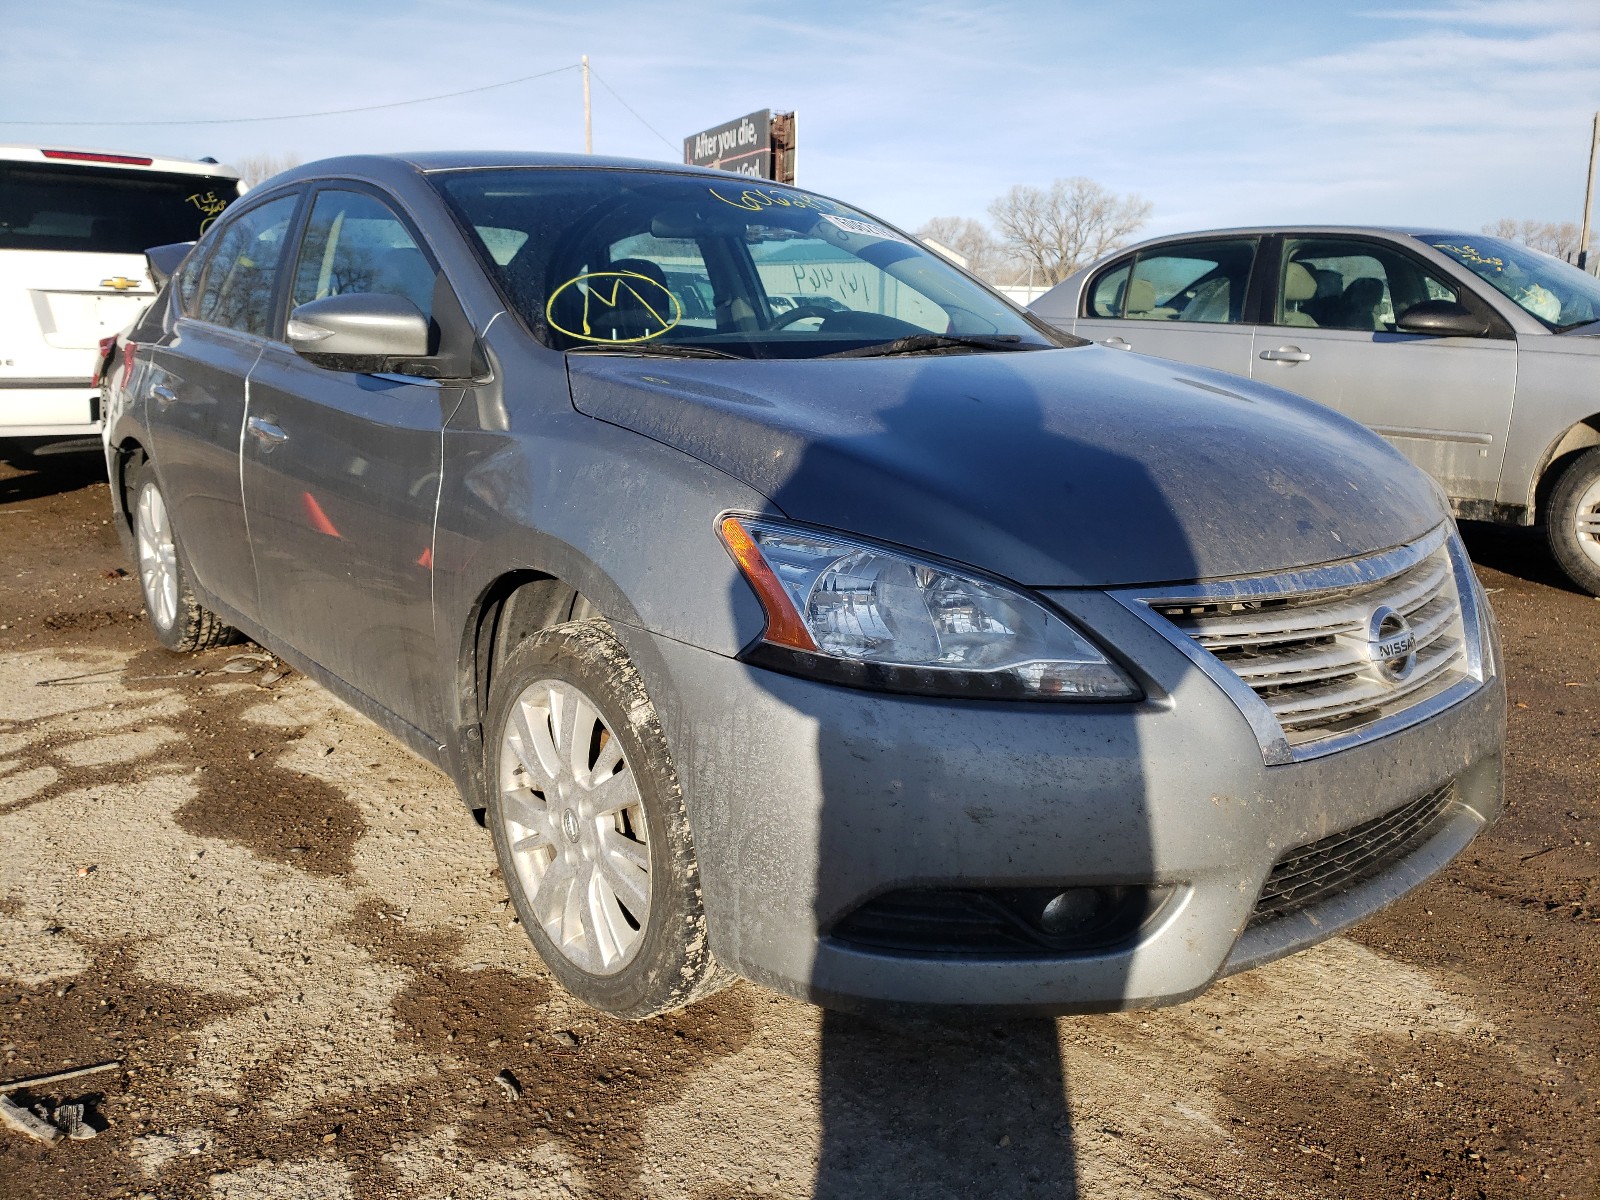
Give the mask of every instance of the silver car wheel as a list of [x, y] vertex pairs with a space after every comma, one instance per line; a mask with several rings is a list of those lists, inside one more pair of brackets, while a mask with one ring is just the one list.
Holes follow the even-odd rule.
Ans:
[[1575, 519], [1578, 545], [1585, 555], [1600, 566], [1600, 479], [1596, 479], [1577, 500]]
[[583, 971], [609, 976], [621, 970], [636, 954], [648, 924], [652, 881], [647, 827], [637, 782], [619, 742], [588, 698], [579, 689], [559, 680], [541, 680], [524, 689], [512, 706], [501, 740], [498, 782], [506, 841], [520, 884], [546, 936], [564, 956]]
[[141, 489], [137, 502], [135, 526], [138, 564], [145, 602], [156, 625], [162, 629], [171, 629], [177, 616], [178, 598], [178, 577], [177, 554], [167, 510], [159, 489], [152, 483]]

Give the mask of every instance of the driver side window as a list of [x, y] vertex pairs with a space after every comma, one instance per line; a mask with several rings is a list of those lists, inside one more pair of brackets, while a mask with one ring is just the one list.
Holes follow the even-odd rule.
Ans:
[[1398, 315], [1426, 300], [1460, 300], [1457, 289], [1426, 270], [1415, 260], [1381, 243], [1350, 239], [1304, 238], [1286, 240], [1274, 324], [1371, 332], [1394, 332]]
[[301, 245], [290, 307], [335, 295], [355, 293], [395, 295], [410, 300], [426, 318], [431, 316], [436, 272], [399, 218], [375, 197], [355, 191], [325, 190], [318, 192]]

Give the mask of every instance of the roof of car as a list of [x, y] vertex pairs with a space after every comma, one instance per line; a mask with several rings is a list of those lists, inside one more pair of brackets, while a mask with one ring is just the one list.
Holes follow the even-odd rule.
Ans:
[[1474, 234], [1432, 226], [1364, 225], [1301, 223], [1292, 225], [1253, 226], [1235, 227], [1168, 233], [1147, 239], [1140, 244], [1172, 240], [1231, 235], [1246, 236], [1277, 234], [1344, 234], [1377, 233], [1416, 237], [1449, 236], [1475, 237], [1488, 235]]
[[342, 156], [303, 164], [274, 178], [283, 181], [342, 173], [356, 173], [402, 166], [426, 173], [455, 170], [509, 168], [600, 168], [645, 170], [700, 174], [721, 179], [735, 178], [745, 180], [747, 186], [770, 182], [675, 162], [566, 153], [549, 153], [522, 151], [476, 151], [443, 151]]
[[206, 162], [117, 150], [84, 147], [31, 144], [0, 144], [0, 161], [47, 162], [120, 169], [145, 170], [235, 179], [239, 175], [234, 169], [216, 162]]

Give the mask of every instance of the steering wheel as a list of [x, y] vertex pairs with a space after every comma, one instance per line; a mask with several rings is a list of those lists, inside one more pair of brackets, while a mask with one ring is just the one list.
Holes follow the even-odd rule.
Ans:
[[835, 314], [835, 310], [818, 305], [801, 305], [776, 318], [769, 327], [770, 330], [780, 330], [800, 320], [815, 317], [825, 319]]

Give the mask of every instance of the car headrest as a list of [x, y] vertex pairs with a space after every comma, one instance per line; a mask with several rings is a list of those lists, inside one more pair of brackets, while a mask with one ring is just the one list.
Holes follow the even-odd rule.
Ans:
[[1155, 307], [1156, 296], [1153, 283], [1147, 279], [1134, 278], [1127, 286], [1125, 313], [1147, 313]]
[[1286, 270], [1284, 285], [1284, 298], [1291, 302], [1300, 302], [1312, 299], [1317, 295], [1317, 282], [1309, 269], [1299, 262], [1290, 262]]
[[1373, 277], [1360, 277], [1351, 282], [1345, 292], [1345, 298], [1352, 304], [1364, 306], [1375, 306], [1382, 301], [1384, 286], [1383, 281]]
[[641, 275], [666, 289], [666, 277], [660, 265], [652, 261], [638, 258], [624, 258], [613, 262], [609, 270]]

